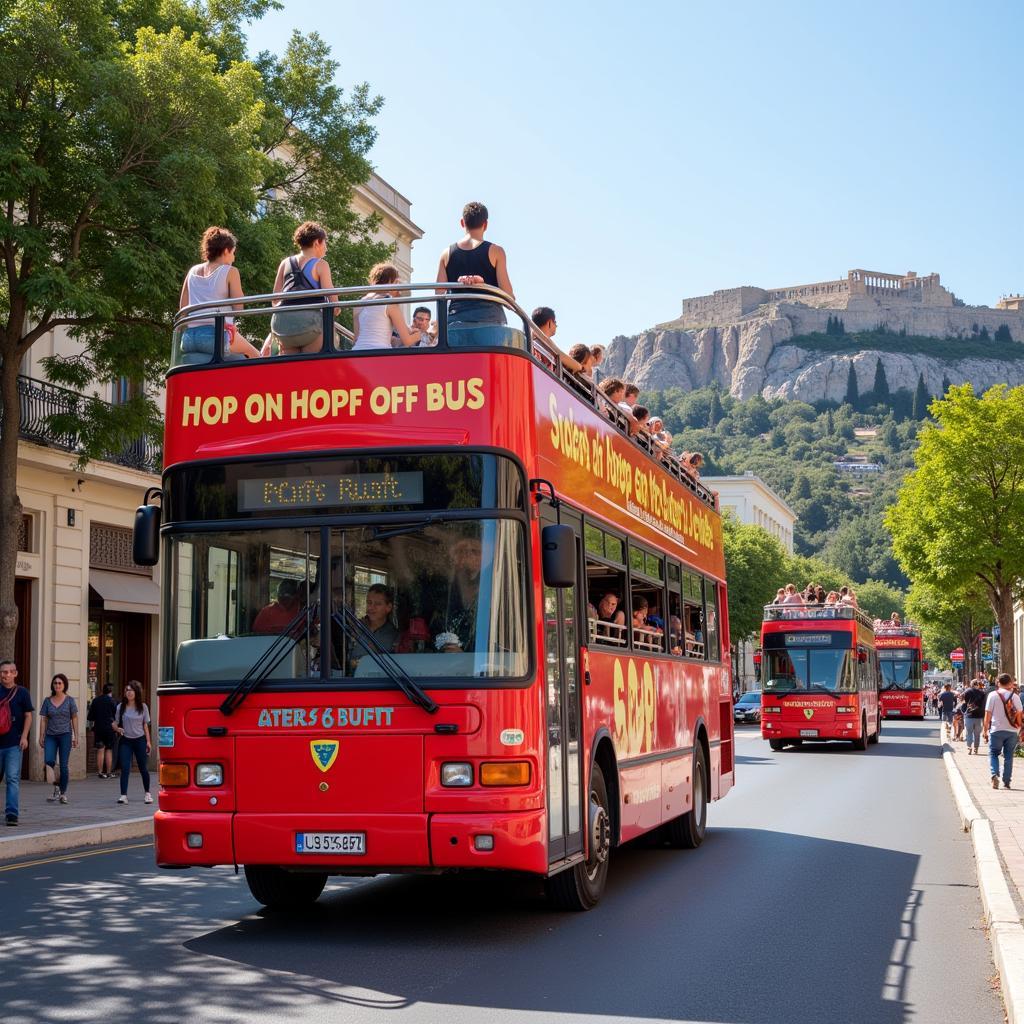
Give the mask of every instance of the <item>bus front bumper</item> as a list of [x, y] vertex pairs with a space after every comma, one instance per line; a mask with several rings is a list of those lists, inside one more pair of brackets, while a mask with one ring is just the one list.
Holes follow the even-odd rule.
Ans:
[[[462, 868], [516, 870], [544, 875], [547, 869], [545, 812], [540, 811], [488, 814], [319, 814], [315, 815], [185, 812], [158, 812], [155, 818], [156, 860], [161, 867], [211, 866], [218, 864], [268, 864], [293, 867], [317, 868], [338, 873], [365, 874]], [[365, 854], [351, 855], [296, 853], [296, 832], [365, 833]]]

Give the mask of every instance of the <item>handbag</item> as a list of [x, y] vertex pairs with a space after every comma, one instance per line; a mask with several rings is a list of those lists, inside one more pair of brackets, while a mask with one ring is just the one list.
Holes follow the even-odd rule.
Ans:
[[12, 703], [17, 691], [17, 687], [13, 687], [8, 697], [4, 700], [0, 702], [0, 734], [4, 734], [10, 731], [13, 725], [13, 718], [11, 708]]

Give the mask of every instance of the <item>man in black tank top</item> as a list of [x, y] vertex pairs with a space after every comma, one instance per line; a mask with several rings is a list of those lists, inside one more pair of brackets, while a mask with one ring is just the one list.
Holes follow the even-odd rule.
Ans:
[[[506, 254], [502, 247], [484, 240], [483, 236], [488, 226], [488, 210], [481, 202], [470, 202], [464, 207], [461, 222], [466, 234], [460, 241], [451, 245], [441, 254], [437, 280], [467, 284], [486, 284], [497, 287], [514, 297], [507, 269]], [[506, 324], [504, 308], [493, 302], [465, 298], [450, 301], [449, 324]]]

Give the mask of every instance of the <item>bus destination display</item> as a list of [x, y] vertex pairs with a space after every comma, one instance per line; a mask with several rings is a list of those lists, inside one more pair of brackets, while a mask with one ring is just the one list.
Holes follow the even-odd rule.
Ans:
[[238, 510], [247, 512], [272, 510], [419, 504], [423, 503], [423, 472], [384, 472], [317, 476], [304, 475], [247, 479], [238, 482]]

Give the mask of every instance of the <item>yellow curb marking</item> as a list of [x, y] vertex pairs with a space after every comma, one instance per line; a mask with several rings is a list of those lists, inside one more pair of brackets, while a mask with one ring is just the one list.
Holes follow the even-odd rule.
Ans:
[[6, 866], [0, 866], [0, 872], [4, 872], [67, 860], [144, 848], [153, 846], [152, 842], [80, 852], [68, 852], [58, 856], [43, 858]]

